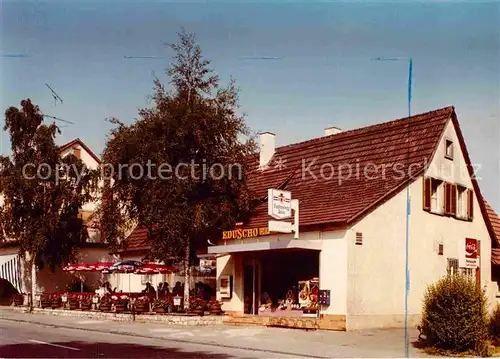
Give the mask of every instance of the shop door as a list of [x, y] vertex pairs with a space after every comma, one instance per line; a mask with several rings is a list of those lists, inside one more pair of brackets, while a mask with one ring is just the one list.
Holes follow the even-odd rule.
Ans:
[[259, 272], [257, 264], [244, 265], [244, 314], [258, 314], [259, 298]]

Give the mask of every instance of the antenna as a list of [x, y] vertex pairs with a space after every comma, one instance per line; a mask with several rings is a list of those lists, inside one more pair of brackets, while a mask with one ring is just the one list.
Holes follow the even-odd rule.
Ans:
[[58, 100], [61, 102], [62, 105], [63, 101], [62, 99], [46, 82], [45, 85], [49, 88], [52, 93], [53, 98], [54, 98], [55, 104], [55, 106]]
[[70, 121], [61, 119], [53, 116], [47, 115], [43, 115], [43, 117], [47, 117], [58, 121], [64, 122], [70, 124], [75, 124], [75, 123]]

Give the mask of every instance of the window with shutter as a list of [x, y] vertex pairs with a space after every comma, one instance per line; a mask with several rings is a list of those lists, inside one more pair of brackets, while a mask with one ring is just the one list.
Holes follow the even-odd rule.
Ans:
[[467, 188], [466, 188], [462, 186], [457, 186], [457, 210], [456, 214], [457, 218], [466, 219], [468, 218], [467, 211], [468, 211], [467, 206], [467, 200], [468, 192]]
[[423, 183], [423, 209], [427, 211], [431, 211], [431, 190], [432, 192], [431, 183], [431, 178], [424, 178]]
[[467, 216], [469, 220], [472, 220], [474, 215], [474, 194], [473, 190], [468, 189], [470, 190], [466, 191], [468, 192], [467, 201]]
[[444, 211], [445, 215], [449, 215], [451, 212], [451, 186], [449, 183], [445, 183], [444, 186]]
[[450, 208], [450, 214], [454, 216], [456, 216], [457, 212], [457, 186], [454, 184], [450, 185], [449, 184], [450, 190], [450, 199], [451, 203]]
[[442, 198], [441, 200], [442, 195], [441, 193], [443, 190], [443, 182], [440, 180], [432, 178], [431, 181], [431, 210], [432, 212], [441, 214], [443, 210], [442, 209], [443, 205], [442, 204]]

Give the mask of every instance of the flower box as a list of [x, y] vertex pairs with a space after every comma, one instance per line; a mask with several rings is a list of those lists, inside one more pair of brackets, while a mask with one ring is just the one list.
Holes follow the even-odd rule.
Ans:
[[79, 302], [77, 301], [69, 301], [69, 309], [71, 310], [75, 310], [79, 309]]
[[91, 302], [90, 304], [88, 303], [84, 303], [82, 302], [81, 306], [81, 310], [83, 311], [87, 311], [91, 310], [92, 306]]
[[115, 307], [115, 311], [118, 313], [124, 312], [127, 308], [128, 307], [124, 304], [116, 304]]
[[57, 309], [61, 307], [62, 305], [62, 303], [60, 299], [56, 299], [52, 300], [51, 304], [51, 308], [53, 309]]
[[100, 304], [99, 306], [99, 310], [103, 312], [110, 312], [111, 310], [111, 303], [107, 303], [109, 304]]

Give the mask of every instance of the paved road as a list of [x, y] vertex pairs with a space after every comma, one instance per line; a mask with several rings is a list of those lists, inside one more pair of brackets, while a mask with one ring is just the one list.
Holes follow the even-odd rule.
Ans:
[[183, 343], [161, 339], [133, 338], [135, 337], [112, 334], [97, 333], [72, 329], [63, 329], [28, 323], [18, 323], [0, 319], [0, 357], [5, 358], [129, 358], [215, 358], [219, 359], [234, 358], [298, 358], [281, 354], [265, 353], [242, 349], [223, 348], [210, 345]]

